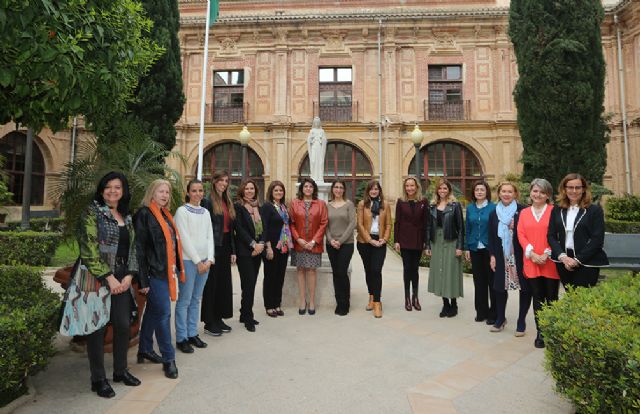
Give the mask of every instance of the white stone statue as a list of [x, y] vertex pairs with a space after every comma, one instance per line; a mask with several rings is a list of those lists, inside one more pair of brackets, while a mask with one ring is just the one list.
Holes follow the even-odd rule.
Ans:
[[327, 139], [324, 131], [321, 126], [321, 122], [319, 117], [315, 117], [312, 123], [312, 127], [307, 138], [308, 149], [310, 169], [310, 177], [317, 183], [324, 183], [324, 163], [327, 143]]

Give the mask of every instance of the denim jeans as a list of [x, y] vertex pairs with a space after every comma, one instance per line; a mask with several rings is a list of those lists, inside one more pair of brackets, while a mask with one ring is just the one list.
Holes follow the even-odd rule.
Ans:
[[198, 335], [198, 325], [200, 314], [200, 304], [205, 284], [208, 277], [208, 271], [201, 274], [197, 274], [197, 265], [193, 262], [189, 260], [184, 260], [185, 274], [185, 283], [179, 282], [179, 295], [176, 303], [175, 312], [176, 342], [181, 342], [187, 339]]
[[169, 362], [175, 360], [175, 350], [172, 344], [170, 323], [171, 315], [171, 304], [168, 281], [165, 279], [159, 279], [152, 276], [149, 279], [149, 291], [147, 295], [147, 301], [140, 332], [139, 349], [140, 353], [150, 352], [153, 348], [153, 338], [154, 332], [162, 356], [163, 362]]

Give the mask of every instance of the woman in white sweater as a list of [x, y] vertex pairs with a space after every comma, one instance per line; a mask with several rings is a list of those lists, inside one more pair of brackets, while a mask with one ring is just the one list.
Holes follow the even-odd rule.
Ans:
[[175, 216], [175, 222], [180, 234], [183, 248], [183, 258], [185, 270], [185, 283], [179, 282], [179, 296], [175, 308], [176, 347], [184, 353], [194, 353], [194, 347], [204, 348], [208, 345], [198, 337], [198, 324], [200, 313], [200, 303], [210, 267], [214, 262], [214, 244], [211, 220], [209, 213], [200, 203], [204, 196], [204, 188], [201, 180], [193, 179], [187, 185], [186, 203], [177, 209]]

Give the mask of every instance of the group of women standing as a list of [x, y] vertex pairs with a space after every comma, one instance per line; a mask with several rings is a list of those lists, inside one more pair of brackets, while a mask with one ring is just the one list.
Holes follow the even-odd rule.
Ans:
[[[223, 321], [233, 316], [231, 265], [237, 262], [242, 291], [240, 321], [252, 333], [258, 324], [252, 311], [259, 268], [264, 264], [263, 298], [267, 316], [274, 318], [284, 316], [281, 306], [283, 285], [289, 254], [296, 269], [299, 291], [298, 314], [316, 314], [316, 269], [321, 266], [323, 252], [326, 247], [333, 273], [337, 315], [346, 316], [350, 310], [349, 266], [354, 250], [354, 229], [357, 249], [362, 259], [369, 298], [366, 308], [377, 318], [382, 317], [382, 271], [392, 226], [391, 208], [378, 181], [370, 180], [357, 207], [345, 198], [346, 184], [339, 179], [332, 183], [328, 204], [318, 199], [318, 186], [311, 178], [302, 179], [296, 196], [287, 207], [285, 185], [275, 180], [268, 187], [265, 204], [259, 205], [259, 188], [254, 180], [245, 180], [238, 189], [235, 204], [229, 197], [229, 173], [220, 171], [213, 174], [211, 196], [207, 199], [202, 181], [192, 179], [187, 186], [186, 203], [177, 209], [175, 218], [170, 214], [171, 184], [163, 179], [155, 180], [146, 191], [141, 206], [132, 218], [129, 207], [130, 195], [126, 176], [110, 171], [99, 182], [93, 202], [87, 210], [79, 233], [80, 259], [90, 272], [110, 289], [114, 359], [113, 381], [136, 387], [141, 382], [127, 370], [129, 327], [135, 305], [132, 283], [135, 279], [147, 300], [140, 333], [137, 362], [162, 363], [165, 377], [178, 378], [171, 335], [171, 301], [177, 301], [175, 309], [176, 348], [187, 354], [208, 346], [198, 335], [198, 320], [204, 321], [204, 332], [217, 337], [233, 329]], [[471, 261], [475, 291], [476, 321], [489, 323], [492, 332], [501, 332], [506, 324], [506, 306], [509, 290], [519, 290], [520, 306], [515, 336], [524, 336], [526, 314], [533, 300], [536, 323], [542, 304], [557, 300], [560, 280], [565, 286], [588, 287], [596, 285], [600, 267], [609, 263], [603, 250], [604, 222], [602, 209], [591, 201], [591, 193], [585, 178], [571, 173], [560, 182], [557, 207], [551, 205], [553, 189], [546, 179], [533, 179], [529, 189], [532, 204], [528, 208], [518, 203], [518, 188], [511, 182], [502, 182], [497, 189], [498, 202], [493, 204], [489, 185], [481, 180], [474, 184], [472, 202], [467, 206], [465, 227], [461, 204], [454, 198], [451, 183], [440, 178], [431, 203], [423, 199], [419, 181], [412, 176], [403, 181], [403, 195], [396, 203], [393, 246], [403, 259], [405, 311], [420, 310], [418, 265], [423, 254], [431, 256], [428, 291], [443, 298], [441, 317], [455, 317], [458, 312], [457, 298], [463, 296], [462, 257]], [[116, 395], [106, 378], [103, 353], [104, 328], [88, 336], [87, 347], [91, 373], [91, 390], [108, 399]], [[534, 346], [545, 347], [539, 327]], [[161, 356], [153, 351], [154, 334]]]

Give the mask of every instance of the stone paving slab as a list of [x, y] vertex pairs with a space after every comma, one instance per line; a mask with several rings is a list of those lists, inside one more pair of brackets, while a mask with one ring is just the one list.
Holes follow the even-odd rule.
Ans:
[[[529, 314], [527, 336], [514, 338], [515, 325], [510, 323], [502, 333], [490, 333], [487, 324], [473, 322], [473, 284], [470, 276], [464, 279], [465, 298], [459, 300], [460, 312], [456, 318], [438, 318], [441, 300], [426, 292], [428, 269], [421, 269], [422, 312], [405, 312], [404, 307], [401, 258], [389, 251], [383, 272], [383, 318], [377, 319], [364, 309], [368, 298], [360, 258], [355, 253], [352, 261], [352, 312], [346, 317], [334, 316], [332, 299], [324, 297], [315, 316], [299, 316], [295, 307], [285, 307], [286, 317], [270, 318], [264, 314], [261, 294], [257, 294], [254, 310], [260, 323], [255, 333], [248, 333], [237, 320], [240, 299], [238, 275], [234, 268], [234, 291], [235, 319], [227, 321], [234, 331], [219, 337], [200, 335], [210, 346], [189, 355], [178, 353], [176, 361], [181, 375], [178, 380], [165, 379], [159, 365], [135, 363], [135, 349], [129, 352], [130, 370], [144, 382], [140, 387], [132, 388], [113, 383], [117, 396], [110, 400], [99, 398], [89, 391], [88, 363], [85, 355], [69, 349], [68, 338], [58, 337], [55, 344], [59, 351], [47, 369], [32, 380], [38, 393], [15, 413], [114, 413], [118, 412], [139, 413], [367, 413], [572, 413], [573, 406], [553, 391], [553, 382], [542, 368], [543, 352], [533, 347], [533, 313]], [[517, 299], [508, 303], [508, 319], [516, 320]], [[105, 361], [108, 373], [112, 362], [109, 354]], [[261, 276], [256, 292], [262, 292]]]

